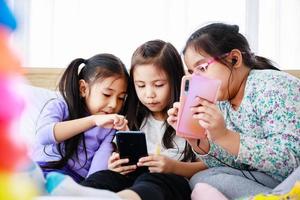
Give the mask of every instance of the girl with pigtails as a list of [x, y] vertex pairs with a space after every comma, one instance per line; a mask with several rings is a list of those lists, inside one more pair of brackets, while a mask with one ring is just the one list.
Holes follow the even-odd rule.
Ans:
[[33, 157], [43, 170], [45, 177], [47, 173], [54, 171], [71, 176], [76, 182], [80, 182], [85, 179], [88, 175], [100, 170], [107, 169], [107, 162], [113, 150], [112, 141], [114, 134], [116, 130], [127, 130], [127, 121], [124, 116], [119, 114], [122, 109], [127, 90], [127, 84], [129, 77], [127, 70], [121, 60], [115, 56], [110, 54], [98, 54], [86, 60], [81, 58], [76, 59], [72, 61], [65, 71], [59, 83], [59, 91], [61, 96], [57, 98], [49, 100], [44, 107], [38, 119], [36, 133], [37, 142], [35, 148]]

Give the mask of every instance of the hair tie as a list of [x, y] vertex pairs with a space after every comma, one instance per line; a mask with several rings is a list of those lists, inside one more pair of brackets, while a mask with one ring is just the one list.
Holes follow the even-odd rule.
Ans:
[[78, 75], [79, 75], [83, 68], [86, 66], [87, 60], [83, 59], [82, 58], [82, 63], [79, 65], [78, 70]]

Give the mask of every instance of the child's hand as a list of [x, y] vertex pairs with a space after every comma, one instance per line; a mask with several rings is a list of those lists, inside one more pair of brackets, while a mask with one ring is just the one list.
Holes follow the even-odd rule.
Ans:
[[175, 160], [174, 160], [162, 155], [150, 155], [139, 159], [139, 162], [136, 164], [140, 167], [144, 166], [148, 166], [150, 172], [163, 173], [172, 173], [175, 162]]
[[94, 115], [94, 121], [96, 125], [96, 126], [100, 126], [106, 128], [113, 128], [119, 130], [127, 130], [128, 127], [127, 126], [128, 121], [126, 120], [124, 116], [116, 114], [106, 114], [102, 115]]
[[118, 115], [118, 117], [116, 117], [114, 121], [114, 125], [113, 128], [119, 130], [124, 131], [129, 130], [128, 125], [127, 127], [128, 122], [127, 119], [123, 118], [125, 117], [121, 115]]
[[168, 115], [167, 122], [175, 129], [176, 129], [177, 119], [178, 121], [177, 115], [178, 117], [178, 111], [180, 106], [180, 102], [175, 102], [173, 105], [173, 107], [167, 111]]
[[226, 127], [225, 121], [222, 113], [216, 105], [198, 97], [195, 99], [195, 103], [199, 106], [192, 107], [191, 109], [193, 113], [194, 118], [199, 120], [199, 124], [204, 128], [207, 130], [207, 134], [208, 138], [214, 141], [224, 136], [228, 133], [228, 129]]
[[119, 173], [124, 175], [129, 173], [135, 171], [137, 167], [136, 165], [132, 165], [122, 166], [122, 164], [125, 164], [129, 162], [129, 159], [120, 159], [120, 157], [118, 153], [113, 152], [108, 161], [108, 169]]

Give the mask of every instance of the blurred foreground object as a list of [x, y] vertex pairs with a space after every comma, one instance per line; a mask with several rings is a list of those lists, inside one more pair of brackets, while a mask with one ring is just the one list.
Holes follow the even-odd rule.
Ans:
[[27, 155], [26, 145], [20, 136], [18, 128], [19, 126], [18, 122], [24, 108], [24, 98], [19, 88], [22, 83], [21, 73], [22, 71], [19, 60], [11, 49], [9, 43], [9, 37], [11, 32], [16, 29], [17, 25], [15, 18], [7, 5], [5, 0], [0, 0], [0, 100], [0, 138], [1, 136], [0, 145], [0, 199], [13, 200], [28, 200], [33, 198], [37, 194], [37, 190], [31, 178], [25, 173], [19, 171], [29, 165], [29, 161]]

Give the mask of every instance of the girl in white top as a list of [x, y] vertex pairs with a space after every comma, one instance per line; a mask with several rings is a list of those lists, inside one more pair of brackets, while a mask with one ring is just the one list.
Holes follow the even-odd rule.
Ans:
[[[117, 192], [120, 197], [126, 199], [154, 199], [158, 200], [163, 199], [190, 199], [190, 188], [187, 179], [204, 167], [201, 163], [189, 161], [195, 161], [195, 157], [190, 147], [183, 138], [177, 137], [175, 131], [167, 122], [167, 110], [172, 107], [173, 103], [179, 100], [181, 79], [184, 74], [184, 69], [181, 57], [173, 45], [160, 40], [155, 40], [146, 42], [136, 49], [132, 57], [131, 63], [129, 87], [127, 102], [127, 112], [126, 116], [130, 130], [140, 130], [145, 132], [149, 156], [141, 158], [136, 165], [126, 165], [129, 159], [120, 159], [119, 154], [115, 152], [109, 160], [108, 167], [109, 171], [97, 173], [90, 177], [90, 182], [85, 185]], [[144, 167], [148, 168], [149, 172], [141, 172], [139, 167]]]

